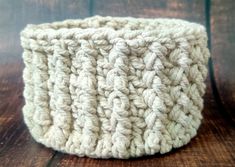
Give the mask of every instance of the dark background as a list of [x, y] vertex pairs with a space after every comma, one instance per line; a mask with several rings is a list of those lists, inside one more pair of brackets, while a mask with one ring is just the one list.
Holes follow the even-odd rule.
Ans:
[[[192, 166], [235, 166], [235, 77], [235, 0], [175, 0], [177, 1], [166, 0], [69, 0], [0, 0], [0, 167], [29, 166], [139, 166]], [[206, 26], [209, 38], [208, 45], [211, 50], [212, 60], [209, 61], [209, 74], [206, 81], [207, 87], [203, 113], [204, 119], [196, 137], [186, 146], [165, 155], [156, 155], [136, 159], [126, 160], [98, 160], [87, 158], [79, 158], [75, 156], [67, 155], [52, 150], [36, 143], [30, 135], [23, 121], [21, 109], [24, 103], [22, 95], [23, 88], [22, 75], [23, 66], [22, 55], [22, 49], [20, 45], [19, 32], [29, 23], [40, 23], [88, 17], [96, 14], [106, 16], [123, 16], [146, 17], [156, 18], [161, 17], [170, 17], [179, 18], [200, 23]]]

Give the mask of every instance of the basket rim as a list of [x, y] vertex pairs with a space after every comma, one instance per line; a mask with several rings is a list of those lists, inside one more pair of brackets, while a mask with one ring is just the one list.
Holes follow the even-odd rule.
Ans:
[[127, 17], [123, 17], [101, 16], [97, 15], [83, 19], [70, 19], [62, 21], [58, 21], [49, 23], [35, 24], [29, 24], [21, 31], [20, 36], [28, 38], [36, 38], [38, 39], [47, 38], [48, 35], [51, 38], [59, 38], [61, 35], [64, 38], [70, 38], [74, 34], [82, 33], [84, 34], [89, 33], [93, 34], [103, 32], [103, 33], [120, 34], [126, 34], [131, 33], [144, 34], [148, 33], [153, 34], [175, 34], [180, 31], [186, 34], [184, 35], [196, 33], [201, 34], [205, 34], [206, 32], [205, 27], [198, 23], [190, 22], [185, 20], [173, 18], [145, 18]]

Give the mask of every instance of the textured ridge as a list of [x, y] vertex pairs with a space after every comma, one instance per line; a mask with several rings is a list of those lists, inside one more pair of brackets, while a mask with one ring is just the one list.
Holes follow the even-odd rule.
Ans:
[[207, 37], [204, 27], [198, 24], [176, 19], [145, 19], [95, 16], [81, 20], [69, 20], [38, 25], [28, 25], [21, 33], [21, 44], [24, 49], [23, 58], [25, 65], [23, 76], [25, 84], [24, 92], [25, 102], [23, 113], [25, 122], [34, 139], [48, 147], [67, 153], [98, 158], [125, 158], [169, 152], [173, 148], [178, 148], [188, 143], [196, 134], [201, 122], [202, 117], [201, 112], [203, 108], [203, 97], [206, 87], [204, 81], [207, 75], [207, 63], [209, 56], [209, 52], [207, 48]]

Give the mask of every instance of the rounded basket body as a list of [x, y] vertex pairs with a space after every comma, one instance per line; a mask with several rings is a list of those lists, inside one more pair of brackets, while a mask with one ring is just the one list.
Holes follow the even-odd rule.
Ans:
[[209, 53], [207, 46], [207, 37], [204, 26], [177, 19], [145, 19], [95, 16], [81, 20], [68, 20], [61, 22], [47, 23], [39, 25], [28, 25], [21, 33], [21, 44], [24, 49], [23, 58], [25, 65], [23, 76], [25, 86], [24, 90], [25, 104], [23, 108], [24, 120], [31, 134], [36, 141], [56, 150], [80, 156], [86, 156], [98, 158], [129, 158], [168, 152], [172, 149], [180, 147], [188, 143], [196, 134], [201, 122], [202, 117], [201, 112], [203, 108], [203, 97], [206, 87], [204, 82], [207, 75], [207, 64]]

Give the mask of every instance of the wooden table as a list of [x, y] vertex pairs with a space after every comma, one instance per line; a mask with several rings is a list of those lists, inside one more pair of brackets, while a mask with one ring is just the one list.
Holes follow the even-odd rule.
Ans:
[[[59, 166], [100, 166], [104, 167], [113, 166], [139, 166], [143, 167], [160, 166], [235, 166], [235, 88], [235, 57], [234, 53], [235, 43], [235, 0], [179, 0], [175, 1], [165, 0], [79, 0], [14, 0], [0, 0], [0, 167]], [[22, 78], [22, 73], [23, 65], [21, 56], [22, 50], [20, 46], [19, 34], [20, 30], [24, 28], [27, 23], [37, 23], [50, 22], [58, 20], [82, 18], [98, 14], [100, 15], [123, 16], [148, 17], [154, 18], [159, 17], [171, 17], [180, 18], [200, 23], [207, 27], [209, 39], [209, 47], [211, 48], [212, 58], [209, 63], [209, 75], [206, 82], [207, 86], [203, 113], [204, 119], [196, 137], [188, 144], [188, 145], [164, 155], [157, 155], [128, 160], [99, 160], [66, 155], [43, 146], [35, 142], [30, 135], [23, 121], [21, 109], [24, 104], [24, 100], [22, 96], [23, 85]]]

